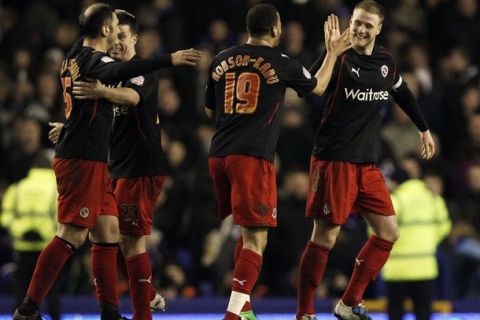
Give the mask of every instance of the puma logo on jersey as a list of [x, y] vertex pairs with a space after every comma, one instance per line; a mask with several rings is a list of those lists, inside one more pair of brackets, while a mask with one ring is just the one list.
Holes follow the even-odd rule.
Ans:
[[356, 69], [352, 67], [351, 69], [352, 73], [355, 73], [359, 79], [360, 75], [359, 74], [360, 69], [359, 67], [356, 71]]
[[148, 277], [150, 278], [144, 279], [140, 279], [142, 278], [138, 279], [139, 284], [140, 283], [147, 283], [151, 284], [151, 282], [152, 276]]
[[370, 101], [387, 100], [389, 99], [389, 95], [388, 91], [374, 91], [371, 88], [364, 91], [359, 90], [361, 89], [355, 89], [357, 90], [352, 89], [344, 88], [344, 91], [346, 99], [352, 100], [363, 101]]
[[246, 281], [247, 280], [240, 280], [236, 278], [232, 278], [234, 279], [231, 281], [235, 281], [238, 282], [241, 286], [245, 286], [244, 285]]
[[355, 261], [356, 265], [359, 266], [364, 262], [364, 260], [360, 260], [356, 258]]

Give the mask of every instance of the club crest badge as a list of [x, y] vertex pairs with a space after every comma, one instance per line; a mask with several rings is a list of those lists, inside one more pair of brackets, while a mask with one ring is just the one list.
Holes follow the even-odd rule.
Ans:
[[386, 78], [388, 74], [389, 70], [388, 71], [388, 66], [386, 65], [382, 65], [381, 69], [381, 73], [384, 78]]

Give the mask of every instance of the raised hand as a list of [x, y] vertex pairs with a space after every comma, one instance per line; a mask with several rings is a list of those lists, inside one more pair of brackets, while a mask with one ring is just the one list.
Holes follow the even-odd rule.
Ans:
[[59, 141], [58, 140], [60, 133], [64, 126], [64, 124], [59, 122], [48, 122], [49, 126], [53, 128], [48, 132], [48, 139], [54, 144], [55, 144]]
[[72, 92], [76, 99], [83, 100], [90, 100], [101, 99], [105, 97], [105, 88], [100, 81], [95, 79], [91, 81], [75, 81], [73, 87]]
[[192, 48], [185, 50], [180, 50], [172, 54], [172, 65], [176, 66], [179, 65], [188, 65], [195, 66], [198, 61], [202, 58], [202, 54], [201, 51], [196, 50]]
[[434, 156], [435, 152], [435, 145], [433, 139], [429, 130], [428, 130], [424, 132], [420, 132], [420, 137], [422, 146], [421, 147], [421, 152], [422, 158], [426, 159], [430, 159]]
[[325, 44], [327, 52], [338, 56], [344, 52], [352, 47], [351, 40], [349, 27], [341, 34], [340, 33], [338, 17], [332, 14], [328, 16], [328, 17], [324, 24]]

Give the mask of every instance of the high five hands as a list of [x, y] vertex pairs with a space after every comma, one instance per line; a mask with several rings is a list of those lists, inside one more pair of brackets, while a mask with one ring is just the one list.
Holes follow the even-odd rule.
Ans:
[[338, 56], [344, 52], [352, 47], [350, 33], [350, 29], [348, 28], [340, 35], [339, 21], [337, 16], [333, 14], [330, 14], [324, 24], [325, 42], [327, 53], [335, 54], [333, 55]]

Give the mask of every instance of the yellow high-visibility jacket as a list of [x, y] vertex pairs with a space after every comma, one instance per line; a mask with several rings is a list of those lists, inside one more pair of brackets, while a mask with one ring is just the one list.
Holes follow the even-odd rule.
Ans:
[[41, 251], [56, 233], [57, 194], [55, 174], [52, 169], [36, 168], [32, 168], [29, 172], [28, 176], [17, 183], [11, 185], [7, 189], [2, 202], [2, 209], [0, 217], [0, 222], [3, 227], [8, 229], [13, 239], [13, 246], [16, 251]]
[[449, 234], [451, 227], [451, 223], [445, 202], [442, 197], [431, 192], [423, 181], [419, 179], [411, 179], [401, 184], [392, 194], [392, 199], [397, 215], [400, 232], [400, 236], [394, 246], [389, 259], [383, 269], [383, 278], [387, 281], [401, 281], [432, 280], [438, 276], [438, 265], [435, 255], [437, 247], [443, 238]]

